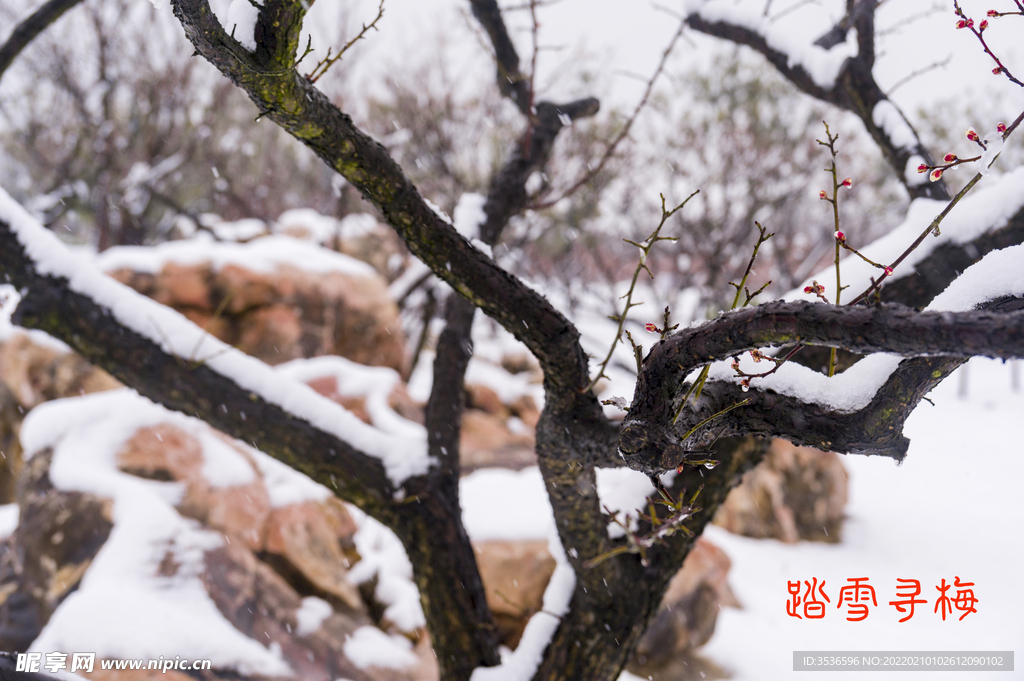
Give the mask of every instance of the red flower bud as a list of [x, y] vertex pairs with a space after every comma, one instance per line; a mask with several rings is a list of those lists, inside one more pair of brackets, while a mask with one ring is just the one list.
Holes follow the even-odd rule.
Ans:
[[893, 272], [893, 271], [892, 267], [886, 266], [884, 269], [886, 276], [892, 276]]
[[943, 161], [946, 163], [951, 163], [957, 160], [957, 156], [952, 153], [948, 153], [944, 156]]
[[819, 194], [819, 198], [823, 200], [827, 200], [828, 196], [825, 190], [820, 190]]
[[935, 168], [929, 176], [929, 180], [933, 182], [938, 181], [941, 177], [943, 173], [943, 169], [939, 168]]
[[979, 25], [979, 31], [983, 31], [988, 27], [988, 23], [987, 18], [986, 20], [982, 20], [982, 21]]
[[992, 72], [994, 75], [998, 75], [1002, 72], [1003, 68], [1002, 66], [998, 66], [994, 68], [993, 67]]
[[837, 241], [841, 242], [845, 242], [846, 238], [844, 233], [841, 231], [836, 231], [835, 233], [835, 237]]
[[917, 171], [919, 173], [925, 173], [929, 171], [930, 167], [923, 163], [918, 166]]
[[976, 141], [979, 139], [977, 133], [972, 129], [968, 129], [966, 132], [966, 136], [968, 140], [972, 141]]
[[810, 286], [806, 286], [803, 290], [804, 293], [809, 294], [814, 292], [814, 287]]
[[841, 186], [843, 186], [847, 188], [851, 188], [852, 186], [852, 180], [849, 176], [842, 181]]
[[1005, 133], [1007, 129], [1007, 126], [1003, 123], [1001, 122], [997, 124], [996, 128], [997, 132], [1001, 133]]
[[653, 323], [647, 323], [645, 326], [646, 331], [653, 333], [658, 332], [659, 330], [657, 326]]
[[996, 10], [992, 9], [987, 12], [987, 16], [991, 17], [995, 17], [999, 16], [999, 12]]
[[969, 27], [973, 27], [974, 24], [973, 19], [968, 19], [964, 20], [962, 19], [957, 22], [956, 27], [957, 29], [961, 29]]

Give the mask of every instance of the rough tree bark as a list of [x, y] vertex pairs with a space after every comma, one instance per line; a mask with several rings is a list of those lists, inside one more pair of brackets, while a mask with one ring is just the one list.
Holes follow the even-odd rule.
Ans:
[[[773, 304], [730, 315], [662, 341], [647, 356], [625, 430], [605, 417], [588, 384], [589, 366], [575, 327], [548, 302], [477, 249], [431, 209], [389, 155], [296, 70], [298, 36], [307, 3], [297, 0], [266, 0], [258, 13], [255, 52], [250, 53], [220, 26], [205, 0], [172, 0], [173, 9], [198, 53], [250, 96], [262, 114], [282, 126], [361, 191], [422, 261], [461, 296], [448, 300], [427, 416], [430, 448], [440, 465], [394, 490], [379, 460], [260, 399], [204, 365], [194, 366], [122, 325], [106, 310], [59, 278], [39, 273], [9, 225], [0, 220], [0, 271], [24, 293], [14, 318], [20, 325], [46, 330], [154, 401], [200, 418], [231, 435], [249, 442], [328, 486], [396, 531], [410, 555], [443, 678], [462, 681], [478, 666], [497, 663], [494, 631], [458, 505], [458, 425], [473, 315], [478, 307], [527, 345], [544, 370], [545, 405], [537, 427], [537, 454], [561, 540], [577, 578], [572, 598], [534, 678], [615, 680], [654, 614], [668, 582], [726, 494], [764, 454], [764, 442], [749, 435], [778, 435], [828, 448], [899, 455], [906, 450], [901, 423], [921, 395], [969, 355], [1024, 356], [1024, 313], [969, 312], [929, 315], [891, 306], [842, 308], [805, 304]], [[709, 382], [689, 423], [749, 397], [754, 401], [684, 441], [669, 421], [688, 370], [746, 349], [798, 340], [858, 350], [899, 352], [908, 356], [868, 407], [853, 416], [756, 388], [745, 394], [733, 383]], [[646, 565], [633, 555], [618, 556], [587, 569], [583, 564], [621, 545], [609, 538], [595, 483], [595, 468], [629, 464], [648, 473], [676, 467], [689, 450], [709, 447], [722, 464], [711, 471], [688, 466], [674, 479], [674, 495], [704, 487], [687, 529], [649, 551]], [[562, 105], [530, 102], [531, 91], [494, 0], [469, 0], [495, 48], [498, 86], [526, 116], [525, 131], [489, 190], [481, 239], [496, 244], [507, 221], [526, 206], [525, 180], [546, 162], [563, 120], [592, 115], [599, 104], [589, 99]], [[689, 25], [757, 48], [801, 89], [859, 113], [901, 178], [910, 154], [928, 155], [923, 146], [899, 150], [871, 120], [872, 106], [884, 97], [872, 80], [874, 0], [850, 1], [849, 15], [822, 44], [833, 44], [851, 24], [857, 27], [862, 54], [848, 63], [834, 90], [826, 92], [772, 51], [758, 35], [691, 16]], [[1009, 226], [969, 244], [933, 252], [916, 279], [896, 296], [914, 304], [934, 296], [967, 264], [1002, 242], [1019, 243], [1024, 217], [1017, 215]], [[944, 196], [942, 184], [907, 187], [914, 196]]]

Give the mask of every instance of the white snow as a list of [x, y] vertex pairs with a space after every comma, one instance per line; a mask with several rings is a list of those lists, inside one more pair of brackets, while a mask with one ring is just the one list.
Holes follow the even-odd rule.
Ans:
[[978, 172], [985, 176], [990, 174], [992, 165], [1001, 151], [1004, 143], [1004, 139], [1002, 133], [992, 130], [982, 136], [982, 141], [985, 143], [986, 147], [977, 163]]
[[[393, 484], [397, 487], [408, 477], [424, 473], [431, 465], [424, 438], [389, 435], [365, 424], [349, 412], [302, 383], [287, 380], [265, 364], [218, 341], [174, 311], [147, 298], [103, 275], [88, 259], [70, 251], [52, 233], [45, 229], [5, 193], [0, 189], [0, 218], [8, 222], [40, 272], [67, 278], [71, 289], [89, 297], [110, 311], [119, 322], [152, 340], [168, 352], [183, 358], [198, 361], [244, 388], [380, 460]], [[299, 241], [280, 237], [267, 237], [278, 240], [281, 249], [312, 247]], [[305, 266], [316, 268], [316, 259], [314, 250]], [[226, 244], [227, 247], [243, 248], [268, 240], [261, 239], [248, 245]], [[201, 348], [201, 356], [192, 356]]]
[[501, 649], [501, 665], [489, 668], [477, 667], [471, 677], [471, 681], [529, 681], [542, 660], [544, 652], [558, 626], [561, 616], [568, 612], [570, 602], [576, 583], [575, 574], [566, 557], [556, 533], [550, 532], [548, 548], [556, 563], [556, 567], [545, 590], [541, 611], [532, 616], [525, 627], [521, 640], [515, 650]]
[[483, 209], [486, 202], [486, 197], [477, 193], [465, 193], [460, 198], [454, 211], [454, 226], [459, 233], [468, 239], [472, 240], [479, 238], [479, 228], [487, 220]]
[[[853, 456], [842, 457], [849, 475], [850, 495], [842, 542], [835, 545], [802, 542], [794, 545], [734, 536], [714, 526], [707, 529], [704, 536], [727, 552], [732, 562], [729, 582], [743, 609], [722, 609], [713, 639], [699, 652], [733, 673], [732, 681], [775, 681], [807, 677], [792, 671], [793, 650], [979, 651], [1016, 650], [1019, 657], [1024, 636], [1024, 587], [1020, 579], [1024, 547], [1017, 529], [1024, 520], [1024, 505], [1020, 504], [1019, 485], [1024, 476], [1024, 447], [1012, 431], [1024, 410], [1024, 394], [1011, 388], [1009, 367], [994, 360], [974, 359], [930, 394], [937, 406], [923, 405], [908, 419], [905, 432], [912, 441], [907, 459], [899, 468], [887, 460]], [[797, 620], [786, 615], [787, 580], [805, 580], [826, 579], [825, 591], [832, 601], [821, 620]], [[944, 621], [933, 610], [941, 578], [949, 585], [956, 576], [974, 584], [978, 612]], [[866, 621], [851, 623], [837, 607], [838, 589], [851, 577], [868, 577], [877, 593], [878, 608], [871, 607]], [[919, 579], [928, 605], [918, 605], [912, 619], [902, 624], [890, 602], [895, 596], [896, 578]], [[863, 677], [879, 681], [906, 680], [904, 672], [874, 672]], [[955, 678], [1021, 677], [1019, 661], [1014, 674], [954, 674]], [[967, 398], [957, 395], [966, 388]]]
[[826, 89], [832, 89], [846, 59], [857, 56], [858, 50], [856, 29], [849, 29], [845, 42], [827, 50], [813, 43], [828, 27], [818, 32], [803, 30], [795, 31], [785, 22], [774, 23], [765, 16], [763, 0], [690, 0], [685, 6], [684, 12], [696, 13], [709, 22], [726, 22], [749, 29], [763, 36], [770, 47], [787, 55], [789, 67], [802, 66], [817, 85]]
[[[830, 378], [826, 375], [793, 362], [788, 362], [776, 373], [767, 377], [756, 379], [751, 383], [759, 389], [768, 389], [809, 402], [813, 402], [844, 412], [853, 412], [866, 406], [895, 369], [903, 358], [899, 356], [885, 353], [877, 353], [864, 358], [845, 371]], [[717, 362], [711, 365], [709, 380], [740, 381], [728, 362]], [[740, 369], [748, 373], [756, 373], [764, 370], [764, 364], [755, 364], [747, 354], [740, 357]], [[695, 380], [696, 373], [689, 378]]]
[[[109, 537], [92, 562], [77, 589], [67, 597], [29, 648], [35, 651], [90, 651], [107, 658], [170, 657], [209, 658], [219, 667], [233, 668], [245, 673], [290, 674], [290, 669], [278, 653], [243, 635], [223, 617], [200, 581], [203, 552], [222, 547], [222, 536], [180, 516], [174, 508], [184, 489], [180, 483], [147, 480], [118, 471], [115, 455], [138, 428], [168, 422], [191, 432], [207, 428], [204, 424], [151, 403], [126, 389], [44, 403], [29, 413], [21, 427], [21, 438], [27, 457], [46, 447], [54, 448], [49, 477], [57, 489], [92, 493], [110, 499], [113, 527]], [[168, 554], [179, 567], [172, 577], [159, 576], [158, 565]], [[223, 460], [223, 451], [213, 455]]]
[[[463, 521], [470, 538], [474, 540], [510, 540], [547, 538], [554, 530], [554, 521], [542, 478], [538, 467], [529, 467], [519, 471], [500, 469], [481, 469], [462, 477], [460, 484], [460, 500], [463, 511]], [[513, 514], [508, 509], [516, 509]]]
[[275, 370], [282, 375], [305, 383], [317, 378], [332, 376], [336, 379], [339, 394], [343, 396], [364, 396], [366, 409], [374, 426], [385, 433], [400, 437], [426, 441], [426, 431], [420, 424], [403, 418], [388, 405], [388, 396], [395, 387], [401, 383], [401, 378], [395, 370], [387, 367], [374, 367], [362, 365], [338, 356], [324, 356], [308, 359], [297, 359], [277, 366]]
[[169, 262], [186, 265], [209, 263], [216, 272], [230, 263], [254, 272], [269, 273], [284, 265], [311, 272], [324, 273], [337, 272], [358, 276], [371, 276], [375, 272], [371, 266], [350, 256], [321, 248], [310, 242], [280, 235], [265, 236], [243, 243], [213, 241], [208, 234], [199, 233], [191, 239], [165, 242], [155, 246], [119, 246], [108, 249], [96, 257], [96, 265], [105, 272], [125, 268], [156, 274]]
[[256, 466], [259, 470], [272, 507], [277, 508], [305, 501], [322, 501], [333, 496], [331, 491], [290, 467], [271, 457], [255, 450], [250, 451], [258, 455], [254, 457]]
[[348, 578], [357, 585], [377, 577], [376, 599], [387, 606], [383, 614], [385, 619], [394, 624], [402, 631], [411, 632], [426, 625], [425, 619], [420, 602], [418, 590], [413, 581], [412, 566], [399, 539], [390, 529], [349, 504], [349, 510], [358, 527], [354, 540], [356, 548], [361, 558], [348, 573]]
[[973, 309], [979, 304], [1005, 296], [1024, 296], [1024, 245], [1017, 245], [989, 253], [977, 263], [965, 270], [960, 277], [953, 281], [946, 290], [934, 299], [925, 310], [931, 311], [961, 311]]
[[195, 428], [195, 432], [203, 449], [204, 461], [202, 472], [204, 477], [215, 487], [225, 487], [250, 483], [256, 479], [256, 472], [248, 461], [234, 448], [205, 428]]
[[15, 503], [8, 503], [10, 504], [0, 505], [0, 540], [12, 535], [17, 527], [19, 516], [19, 506]]
[[300, 608], [295, 612], [296, 624], [296, 633], [300, 636], [306, 636], [316, 631], [321, 625], [333, 612], [331, 605], [326, 601], [317, 597], [310, 596], [302, 599]]
[[905, 149], [913, 148], [917, 142], [917, 138], [913, 130], [897, 107], [890, 100], [884, 99], [877, 103], [872, 112], [872, 119], [875, 125], [882, 129], [895, 147]]
[[[478, 384], [491, 388], [504, 403], [508, 404], [525, 395], [532, 397], [540, 409], [543, 405], [543, 389], [540, 384], [531, 382], [529, 374], [512, 374], [491, 360], [500, 360], [500, 352], [489, 352], [474, 327], [474, 342], [481, 346], [474, 348], [474, 355], [467, 367], [465, 382], [469, 385]], [[408, 383], [408, 392], [413, 399], [426, 403], [432, 386], [434, 352], [425, 350]], [[513, 339], [505, 330], [501, 329], [500, 335]], [[483, 315], [478, 315], [477, 319], [482, 322]]]
[[412, 644], [408, 639], [397, 635], [389, 635], [372, 626], [365, 626], [356, 630], [345, 643], [343, 649], [346, 657], [359, 669], [365, 669], [369, 667], [377, 667], [395, 669], [403, 669], [415, 664], [418, 660], [412, 650]]
[[250, 52], [256, 51], [255, 30], [258, 19], [259, 11], [258, 6], [263, 6], [263, 0], [231, 0], [227, 13], [227, 19], [225, 23], [225, 30]]

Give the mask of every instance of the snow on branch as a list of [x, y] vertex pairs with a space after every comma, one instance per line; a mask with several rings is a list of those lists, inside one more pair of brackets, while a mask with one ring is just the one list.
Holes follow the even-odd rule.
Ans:
[[823, 92], [833, 89], [847, 59], [858, 56], [858, 42], [856, 29], [847, 30], [841, 41], [827, 49], [814, 41], [814, 36], [803, 32], [795, 32], [772, 21], [764, 12], [764, 0], [708, 0], [704, 2], [690, 2], [687, 22], [697, 30], [715, 35], [719, 32], [731, 32], [733, 36], [720, 36], [754, 46], [788, 77], [804, 80]]
[[[1024, 209], [1024, 168], [1018, 168], [995, 181], [990, 185], [978, 188], [963, 198], [958, 209], [949, 213], [943, 221], [940, 235], [925, 239], [886, 280], [894, 282], [911, 275], [921, 274], [915, 268], [927, 260], [936, 250], [949, 245], [969, 245], [985, 235], [1001, 230]], [[860, 249], [856, 234], [845, 235], [868, 259], [885, 264], [891, 264], [946, 206], [947, 201], [918, 198], [911, 203], [903, 223], [893, 229], [883, 237]], [[870, 287], [872, 275], [877, 277], [879, 271], [860, 258], [850, 255], [841, 260], [844, 284], [849, 285], [855, 293]], [[804, 299], [802, 290], [813, 281], [825, 279], [831, 268], [817, 273], [785, 296], [786, 300]]]
[[773, 18], [765, 16], [765, 0], [689, 0], [687, 23], [694, 30], [752, 48], [761, 54], [787, 79], [807, 94], [856, 114], [873, 137], [898, 177], [912, 197], [950, 198], [944, 182], [923, 182], [914, 170], [922, 163], [931, 164], [931, 157], [914, 129], [878, 85], [872, 73], [875, 59], [874, 13], [877, 6], [876, 0], [858, 0], [847, 3], [847, 13], [829, 30], [815, 41], [813, 31], [797, 30], [776, 21], [782, 13]]
[[425, 473], [431, 465], [423, 438], [387, 434], [368, 426], [348, 411], [300, 382], [284, 377], [264, 363], [226, 345], [175, 312], [110, 279], [85, 258], [72, 252], [0, 189], [0, 269], [6, 281], [19, 288], [22, 299], [14, 314], [15, 322], [53, 334], [145, 396], [172, 409], [197, 415], [233, 436], [253, 444], [323, 483], [350, 493], [343, 496], [371, 510], [384, 503], [409, 477]]
[[[1024, 245], [989, 254], [936, 300], [936, 311], [920, 312], [898, 305], [840, 307], [806, 302], [776, 302], [729, 313], [705, 324], [681, 331], [656, 345], [644, 361], [619, 445], [620, 456], [632, 467], [652, 473], [680, 466], [691, 452], [700, 452], [720, 436], [750, 433], [781, 437], [800, 444], [850, 453], [881, 454], [902, 460], [908, 445], [901, 426], [925, 393], [971, 356], [1024, 358], [1024, 310], [1006, 313], [972, 309], [994, 301], [1024, 299]], [[752, 349], [796, 343], [841, 347], [856, 352], [894, 353], [869, 357], [833, 379], [791, 362], [747, 389], [726, 363], [719, 361], [712, 370], [701, 401], [677, 415], [675, 406], [685, 391], [687, 374], [710, 362], [738, 356]], [[913, 358], [901, 362], [895, 354]]]

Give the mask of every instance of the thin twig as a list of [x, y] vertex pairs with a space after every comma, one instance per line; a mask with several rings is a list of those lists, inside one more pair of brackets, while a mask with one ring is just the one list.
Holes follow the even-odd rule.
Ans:
[[[330, 47], [328, 50], [326, 57], [316, 64], [312, 72], [305, 77], [309, 82], [314, 83], [327, 72], [328, 69], [341, 58], [350, 47], [363, 38], [370, 29], [378, 30], [376, 26], [384, 14], [384, 0], [380, 0], [377, 16], [374, 19], [370, 24], [364, 24], [361, 31], [352, 39], [344, 45], [338, 53], [332, 57]], [[304, 53], [299, 61], [306, 56]]]
[[648, 102], [655, 83], [665, 68], [668, 58], [682, 35], [686, 25], [685, 19], [680, 21], [679, 27], [664, 51], [658, 65], [653, 74], [647, 82], [646, 88], [639, 102], [619, 133], [606, 148], [598, 163], [594, 165], [588, 164], [588, 171], [567, 189], [563, 191], [555, 198], [531, 206], [534, 211], [552, 207], [560, 201], [572, 195], [601, 172], [613, 155], [617, 147], [628, 135], [634, 123]]
[[[653, 279], [653, 275], [646, 264], [647, 257], [657, 242], [662, 241], [676, 241], [674, 237], [660, 237], [660, 231], [668, 220], [694, 197], [700, 190], [696, 190], [680, 204], [669, 211], [666, 207], [664, 195], [661, 196], [662, 208], [662, 216], [658, 225], [648, 238], [641, 244], [628, 239], [623, 240], [641, 249], [639, 262], [633, 275], [629, 289], [623, 298], [627, 299], [622, 313], [611, 317], [612, 321], [618, 321], [618, 326], [612, 344], [606, 356], [599, 366], [598, 370], [592, 381], [587, 385], [583, 392], [591, 391], [602, 377], [607, 378], [605, 371], [621, 338], [628, 313], [631, 308], [642, 304], [632, 302], [632, 297], [641, 271], [646, 271]], [[634, 354], [637, 347], [634, 342]]]

